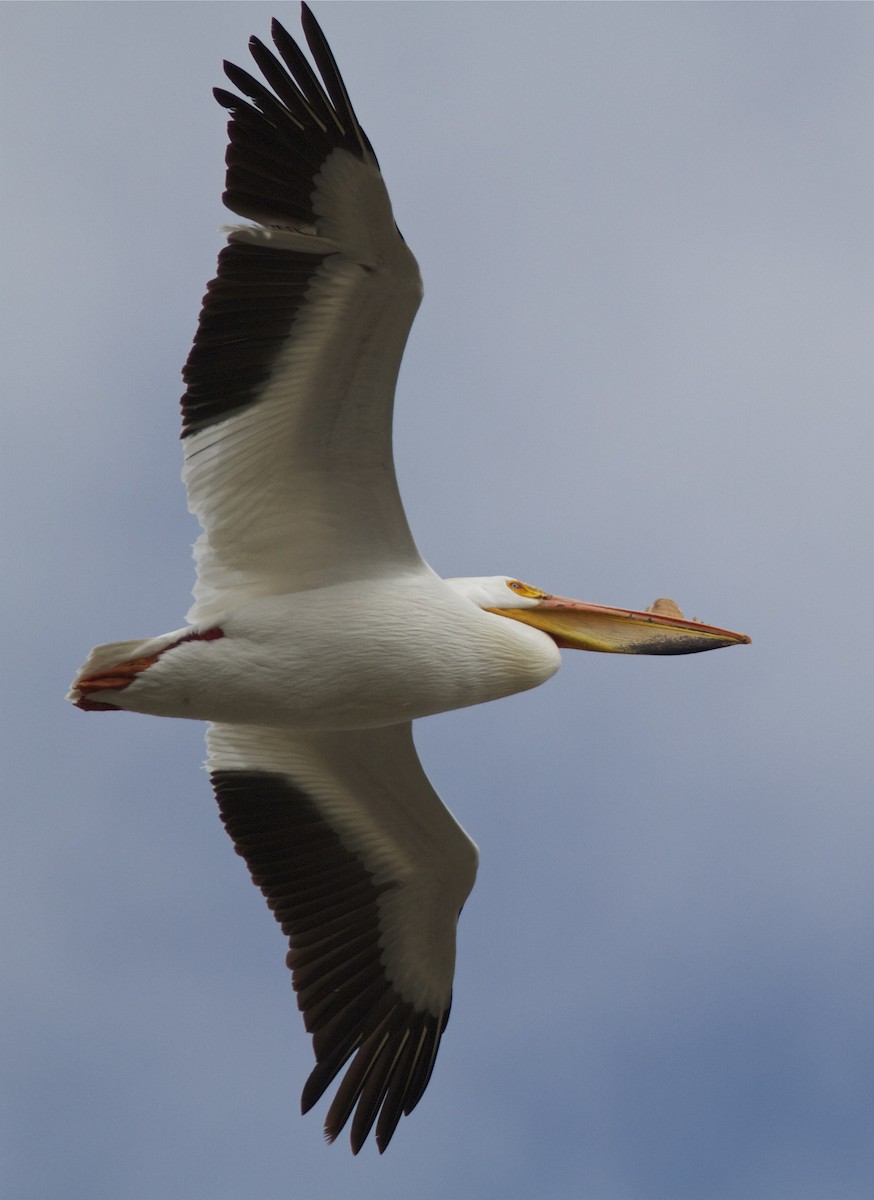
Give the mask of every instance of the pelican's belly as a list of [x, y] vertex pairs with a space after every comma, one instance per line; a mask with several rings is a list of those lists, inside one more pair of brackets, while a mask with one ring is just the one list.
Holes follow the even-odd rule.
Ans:
[[312, 729], [365, 728], [393, 724], [446, 710], [473, 705], [537, 686], [556, 672], [560, 653], [547, 635], [511, 620], [482, 611], [434, 576], [419, 574], [390, 584], [362, 582], [253, 601], [220, 620], [225, 637], [211, 642], [187, 642], [166, 653], [121, 696], [122, 707], [205, 720]]

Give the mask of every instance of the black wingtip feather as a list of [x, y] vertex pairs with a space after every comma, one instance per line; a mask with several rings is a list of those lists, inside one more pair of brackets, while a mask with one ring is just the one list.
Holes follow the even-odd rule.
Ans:
[[373, 148], [357, 118], [337, 63], [329, 44], [319, 24], [311, 10], [306, 4], [302, 4], [301, 21], [307, 43], [322, 77], [323, 81], [334, 107], [339, 114], [345, 114], [348, 126], [360, 148], [359, 154], [364, 158], [370, 157], [375, 165], [379, 166]]

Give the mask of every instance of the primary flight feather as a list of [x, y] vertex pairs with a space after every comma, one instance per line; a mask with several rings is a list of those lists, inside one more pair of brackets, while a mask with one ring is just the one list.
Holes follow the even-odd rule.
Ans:
[[559, 646], [649, 655], [690, 653], [749, 641], [745, 636], [687, 620], [666, 602], [641, 613], [558, 598], [509, 576], [441, 580], [420, 557], [406, 521], [392, 466], [391, 423], [396, 378], [409, 329], [423, 294], [417, 263], [398, 230], [373, 150], [356, 117], [330, 49], [310, 10], [303, 4], [302, 25], [318, 74], [278, 21], [271, 27], [277, 54], [252, 37], [249, 50], [269, 87], [232, 63], [224, 69], [241, 96], [219, 88], [214, 95], [230, 112], [225, 205], [252, 223], [232, 228], [204, 298], [197, 333], [184, 371], [183, 432], [188, 499], [204, 530], [195, 547], [197, 581], [187, 627], [154, 638], [97, 646], [73, 683], [70, 698], [85, 711], [123, 710], [208, 721], [208, 765], [223, 822], [289, 940], [288, 965], [317, 1060], [302, 1093], [305, 1112], [343, 1072], [324, 1124], [332, 1141], [351, 1117], [351, 1143], [357, 1153], [373, 1127], [381, 1152], [426, 1088], [450, 1011], [457, 917], [476, 877], [477, 849], [436, 795], [420, 765], [412, 740], [412, 720], [539, 686], [559, 668]]

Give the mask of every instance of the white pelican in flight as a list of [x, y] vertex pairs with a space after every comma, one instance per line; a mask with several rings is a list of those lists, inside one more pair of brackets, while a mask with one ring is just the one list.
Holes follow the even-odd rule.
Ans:
[[230, 111], [225, 206], [253, 223], [232, 227], [206, 294], [183, 380], [184, 477], [191, 505], [204, 530], [195, 547], [197, 581], [187, 627], [157, 637], [98, 646], [78, 675], [69, 696], [82, 710], [119, 710], [207, 721], [208, 765], [224, 825], [289, 940], [288, 965], [317, 1061], [303, 1089], [302, 1110], [307, 1111], [346, 1068], [326, 1115], [325, 1134], [333, 1141], [351, 1116], [351, 1145], [357, 1153], [373, 1126], [380, 1152], [425, 1092], [450, 1010], [457, 917], [474, 883], [478, 850], [435, 794], [417, 758], [410, 727], [415, 718], [488, 701], [537, 686], [559, 669], [559, 647], [643, 654], [684, 654], [747, 642], [745, 636], [686, 620], [670, 601], [640, 613], [559, 598], [510, 576], [441, 580], [422, 560], [408, 528], [392, 468], [391, 422], [395, 382], [407, 335], [422, 295], [419, 267], [397, 228], [372, 146], [359, 124], [328, 44], [305, 4], [302, 26], [321, 80], [281, 24], [271, 26], [277, 55], [253, 36], [248, 47], [269, 88], [239, 67], [224, 64], [229, 81], [247, 98], [217, 88], [216, 99]]

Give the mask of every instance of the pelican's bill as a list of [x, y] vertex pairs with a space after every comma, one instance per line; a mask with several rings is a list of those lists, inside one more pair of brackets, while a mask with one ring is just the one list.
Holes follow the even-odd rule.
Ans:
[[560, 647], [610, 653], [653, 655], [677, 655], [695, 653], [751, 642], [747, 635], [656, 611], [637, 611], [598, 605], [549, 595], [533, 608], [510, 608], [489, 610], [532, 626], [549, 634]]

